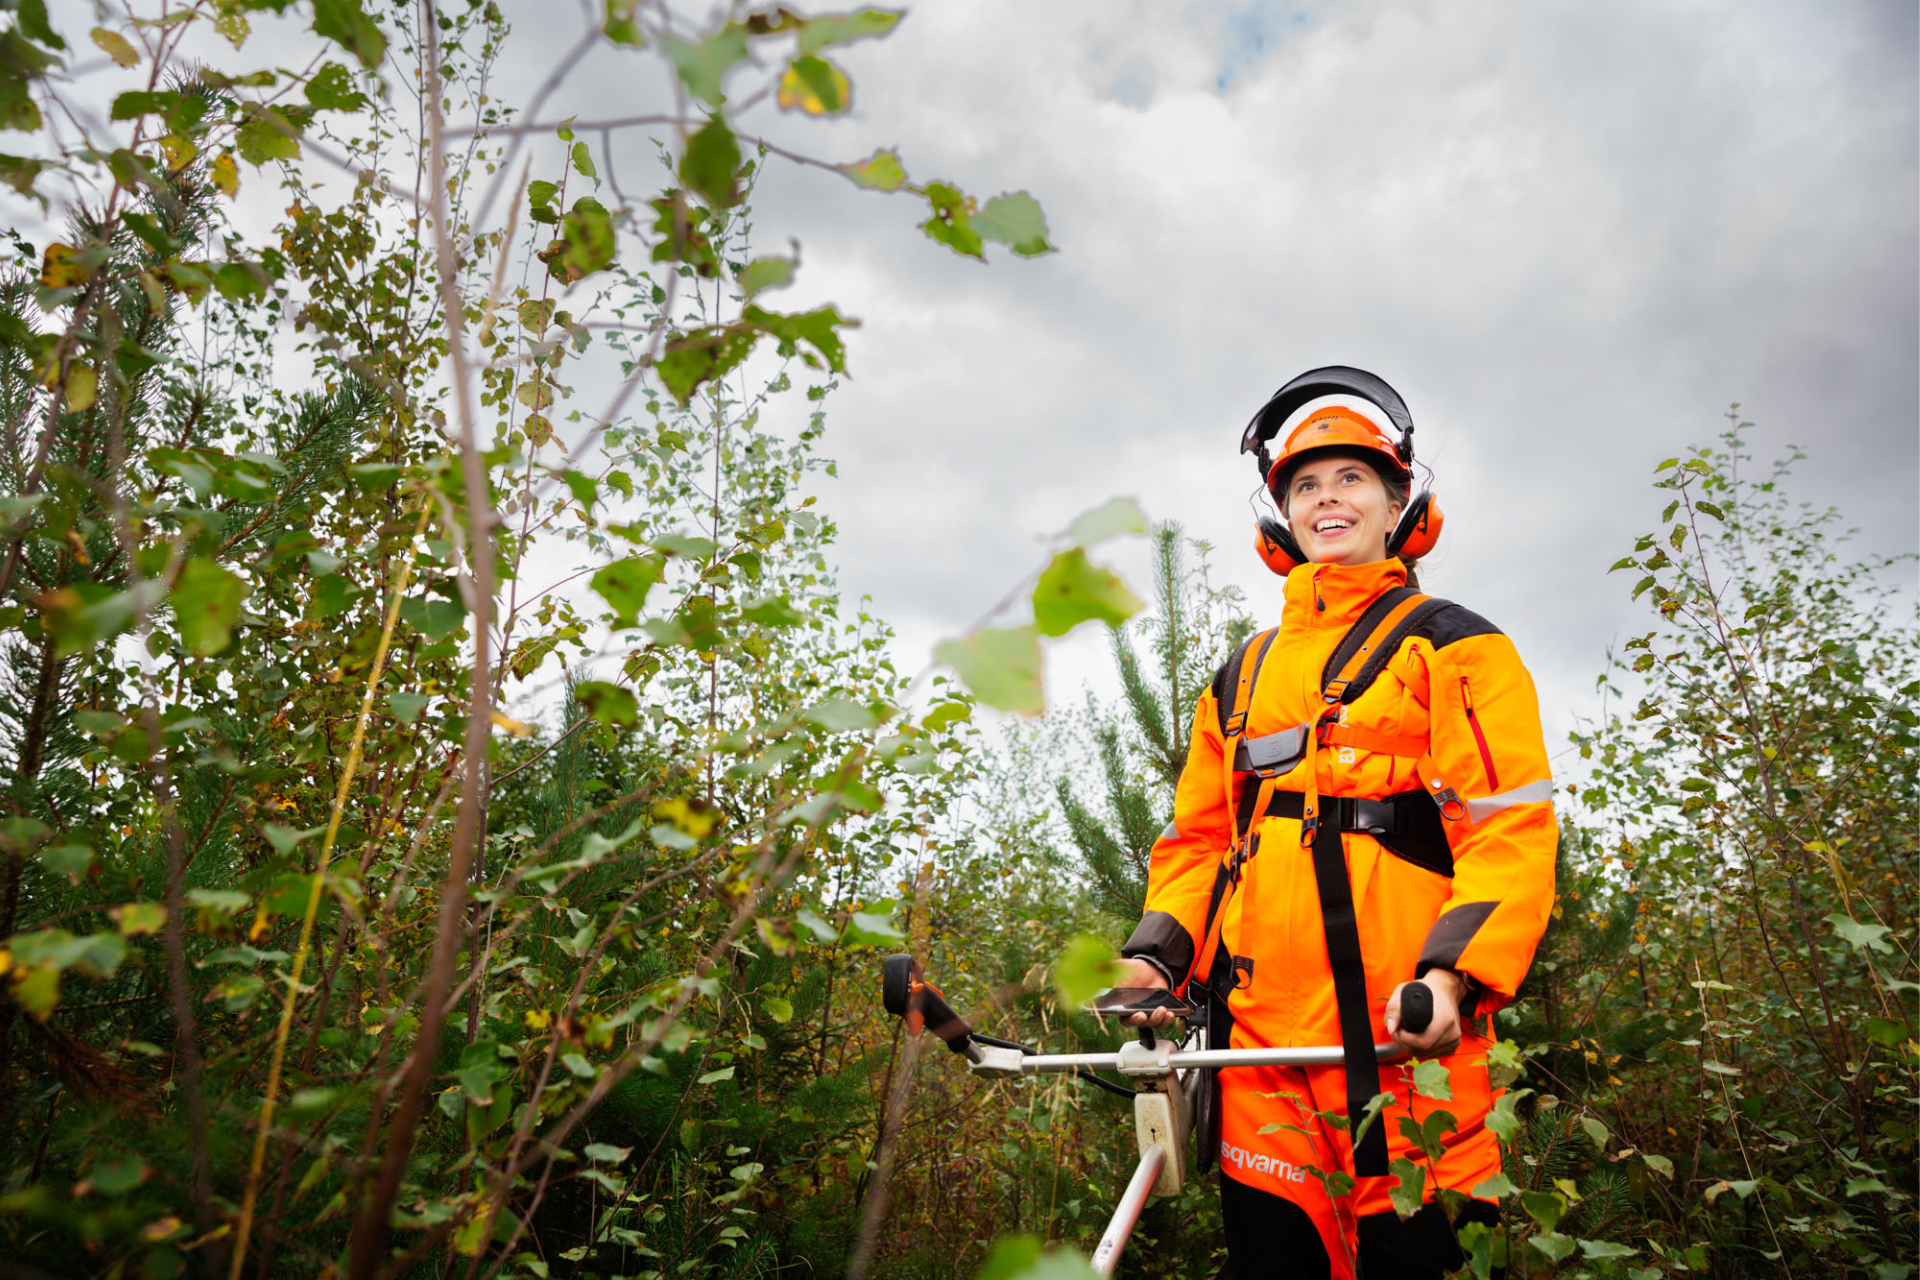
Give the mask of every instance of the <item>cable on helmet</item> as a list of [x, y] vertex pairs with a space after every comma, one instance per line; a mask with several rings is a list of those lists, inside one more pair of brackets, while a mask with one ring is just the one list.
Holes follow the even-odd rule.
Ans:
[[[1282, 511], [1284, 486], [1294, 467], [1308, 456], [1328, 449], [1356, 455], [1405, 485], [1412, 482], [1414, 423], [1403, 399], [1387, 382], [1370, 372], [1346, 366], [1329, 366], [1305, 372], [1279, 389], [1253, 418], [1244, 432], [1240, 452], [1255, 454], [1264, 486]], [[1387, 540], [1386, 554], [1411, 560], [1427, 554], [1438, 540], [1444, 519], [1429, 482], [1411, 497]], [[1283, 576], [1307, 560], [1286, 522], [1258, 514], [1256, 551], [1271, 570]], [[1326, 406], [1309, 415], [1289, 435], [1277, 456], [1269, 454], [1268, 445], [1294, 413], [1314, 400], [1336, 395], [1356, 397], [1378, 408], [1400, 433], [1396, 442], [1366, 415], [1342, 406]]]

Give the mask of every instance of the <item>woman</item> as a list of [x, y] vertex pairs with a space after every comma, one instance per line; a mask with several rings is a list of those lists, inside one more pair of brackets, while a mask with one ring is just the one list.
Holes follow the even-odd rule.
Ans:
[[[1200, 1123], [1203, 1168], [1217, 1141], [1227, 1242], [1236, 1278], [1334, 1276], [1439, 1277], [1461, 1264], [1456, 1230], [1468, 1221], [1497, 1222], [1495, 1205], [1474, 1200], [1451, 1223], [1437, 1197], [1440, 1187], [1468, 1193], [1501, 1170], [1497, 1140], [1484, 1123], [1494, 1099], [1485, 1063], [1493, 1012], [1514, 997], [1550, 914], [1557, 833], [1534, 688], [1509, 639], [1469, 610], [1409, 592], [1407, 564], [1437, 537], [1441, 517], [1429, 494], [1411, 495], [1412, 422], [1396, 392], [1370, 373], [1337, 367], [1312, 371], [1284, 387], [1249, 425], [1242, 451], [1253, 452], [1286, 526], [1262, 521], [1261, 552], [1287, 578], [1280, 627], [1251, 640], [1199, 698], [1172, 822], [1153, 848], [1145, 916], [1122, 952], [1120, 985], [1170, 987], [1209, 1007], [1208, 1043], [1217, 1047], [1343, 1045], [1344, 1066], [1224, 1069]], [[1448, 1068], [1449, 1100], [1416, 1094], [1410, 1063], [1377, 1064], [1372, 1045], [1389, 1041]], [[1310, 413], [1271, 459], [1266, 447], [1295, 412], [1334, 394], [1371, 400], [1401, 431], [1396, 444], [1367, 415], [1336, 404]], [[1422, 1169], [1424, 1207], [1403, 1222], [1388, 1197], [1399, 1181], [1386, 1166], [1405, 1157]], [[1427, 988], [1432, 1016], [1421, 1030], [1399, 1024], [1409, 983]], [[1346, 1122], [1381, 1092], [1393, 1097], [1355, 1149]], [[1429, 1161], [1406, 1130], [1438, 1113], [1439, 1159]], [[1132, 1020], [1167, 1025], [1166, 1011]]]

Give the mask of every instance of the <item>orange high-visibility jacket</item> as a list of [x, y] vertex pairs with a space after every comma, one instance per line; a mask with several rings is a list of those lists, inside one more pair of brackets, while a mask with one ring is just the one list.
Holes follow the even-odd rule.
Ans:
[[[1382, 1012], [1392, 989], [1433, 967], [1453, 968], [1471, 983], [1463, 1014], [1489, 1013], [1513, 999], [1548, 920], [1553, 900], [1557, 830], [1535, 689], [1510, 640], [1485, 620], [1456, 604], [1431, 615], [1405, 638], [1372, 685], [1340, 712], [1345, 739], [1374, 745], [1321, 745], [1315, 753], [1319, 795], [1377, 800], [1414, 790], [1441, 797], [1451, 865], [1423, 865], [1394, 854], [1374, 836], [1351, 830], [1344, 839], [1375, 1041], [1385, 1040]], [[1225, 907], [1214, 971], [1231, 965], [1234, 1042], [1277, 1046], [1341, 1043], [1339, 1021], [1310, 848], [1301, 845], [1299, 818], [1273, 815], [1254, 820], [1258, 843]], [[1178, 986], [1195, 968], [1217, 872], [1232, 843], [1238, 788], [1258, 783], [1226, 759], [1217, 680], [1196, 707], [1187, 762], [1177, 787], [1174, 820], [1152, 849], [1146, 913], [1122, 954], [1148, 959]], [[1283, 619], [1252, 691], [1244, 737], [1250, 739], [1313, 721], [1326, 711], [1319, 682], [1332, 651], [1376, 597], [1406, 582], [1400, 561], [1354, 566], [1306, 564], [1287, 575]], [[1277, 779], [1278, 788], [1306, 791], [1306, 763]]]

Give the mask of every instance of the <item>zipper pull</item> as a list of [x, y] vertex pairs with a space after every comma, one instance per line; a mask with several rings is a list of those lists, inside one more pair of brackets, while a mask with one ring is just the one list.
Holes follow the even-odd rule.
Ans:
[[1320, 590], [1321, 575], [1325, 572], [1323, 570], [1317, 570], [1313, 578], [1313, 583], [1316, 600], [1316, 609], [1320, 612], [1325, 612], [1325, 602]]

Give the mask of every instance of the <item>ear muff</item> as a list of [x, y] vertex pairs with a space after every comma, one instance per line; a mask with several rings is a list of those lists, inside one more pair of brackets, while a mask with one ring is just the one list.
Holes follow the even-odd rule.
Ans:
[[1293, 535], [1286, 526], [1269, 517], [1261, 516], [1258, 520], [1257, 553], [1270, 570], [1283, 577], [1296, 567], [1306, 562], [1306, 558]]
[[1413, 497], [1388, 539], [1386, 548], [1388, 555], [1410, 560], [1419, 558], [1430, 552], [1438, 541], [1444, 522], [1444, 516], [1431, 490], [1423, 490]]

